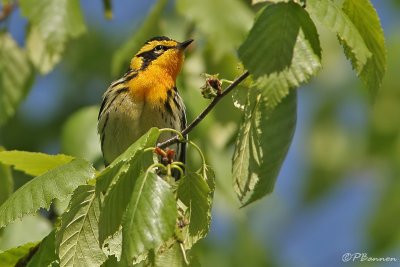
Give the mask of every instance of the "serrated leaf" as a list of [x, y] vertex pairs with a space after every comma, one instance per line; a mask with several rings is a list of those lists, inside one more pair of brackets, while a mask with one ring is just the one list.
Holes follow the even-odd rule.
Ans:
[[240, 200], [243, 205], [247, 205], [264, 196], [272, 191], [277, 177], [284, 159], [289, 148], [294, 132], [296, 121], [296, 110], [297, 96], [296, 91], [292, 91], [278, 106], [271, 110], [262, 95], [255, 90], [250, 90], [249, 95], [248, 102], [242, 122], [240, 127], [233, 158], [233, 171], [234, 189]]
[[[321, 51], [318, 36], [315, 26], [306, 11], [300, 6], [292, 2], [284, 3], [273, 4], [263, 9], [257, 18], [248, 36], [239, 49], [239, 55], [245, 66], [254, 76], [258, 77], [281, 72], [286, 70], [296, 63], [293, 59], [293, 55], [300, 31], [303, 32], [305, 39], [309, 45], [310, 51], [320, 59]], [[312, 67], [314, 64], [315, 58], [311, 62], [306, 58], [302, 59]]]
[[36, 176], [42, 175], [50, 170], [70, 162], [74, 159], [73, 157], [61, 154], [55, 155], [51, 155], [42, 153], [34, 152], [20, 151], [15, 150], [11, 151], [0, 151], [0, 162], [7, 165], [13, 165], [14, 169], [22, 171], [29, 175]]
[[307, 9], [314, 19], [325, 25], [330, 30], [337, 34], [340, 39], [350, 48], [351, 52], [354, 56], [355, 61], [353, 63], [357, 70], [361, 70], [366, 63], [371, 54], [364, 40], [359, 31], [348, 16], [340, 8], [334, 1], [328, 0], [307, 0]]
[[[14, 183], [10, 167], [1, 163], [0, 164], [0, 206], [7, 200], [9, 196], [13, 193]], [[5, 150], [4, 149], [4, 148], [0, 146], [0, 152]]]
[[281, 100], [289, 94], [289, 90], [309, 80], [312, 76], [316, 74], [321, 67], [321, 50], [317, 31], [314, 24], [305, 10], [299, 5], [292, 2], [274, 4], [270, 5], [263, 9], [257, 18], [247, 38], [239, 49], [239, 55], [245, 66], [254, 76], [256, 80], [253, 87], [258, 88], [264, 95], [267, 105], [271, 108], [275, 107]]
[[14, 115], [19, 105], [27, 94], [32, 83], [34, 75], [26, 53], [21, 49], [18, 46], [11, 36], [5, 32], [0, 32], [0, 126], [4, 124], [8, 119]]
[[68, 211], [63, 214], [61, 220], [61, 227], [57, 232], [57, 245], [59, 248], [60, 266], [99, 266], [106, 260], [106, 256], [101, 249], [98, 239], [98, 219], [100, 215], [100, 201], [99, 197], [95, 195], [95, 190], [94, 186], [86, 185], [80, 185], [73, 193]]
[[168, 183], [154, 173], [150, 172], [145, 172], [137, 179], [133, 193], [122, 223], [122, 260], [127, 264], [131, 264], [135, 257], [148, 250], [156, 248], [171, 237], [174, 233], [177, 216], [176, 200]]
[[210, 196], [211, 191], [204, 177], [197, 173], [188, 173], [179, 183], [177, 194], [178, 198], [189, 208], [189, 235], [195, 238], [196, 241], [201, 238], [205, 236], [208, 232], [210, 224], [211, 218], [211, 202], [212, 200]]
[[293, 53], [293, 62], [289, 69], [284, 71], [266, 76], [259, 77], [252, 85], [253, 89], [261, 91], [267, 106], [272, 109], [284, 99], [294, 87], [298, 87], [301, 83], [306, 81], [321, 68], [320, 59], [313, 51], [308, 43], [305, 39], [302, 31], [300, 31]]
[[154, 6], [146, 17], [140, 28], [135, 30], [134, 34], [129, 40], [125, 42], [123, 46], [117, 50], [113, 57], [112, 64], [111, 68], [113, 76], [120, 76], [122, 71], [126, 69], [129, 65], [129, 61], [134, 55], [143, 45], [146, 41], [156, 35], [160, 33], [160, 28], [159, 24], [162, 13], [165, 9], [166, 5], [169, 2], [166, 0], [159, 0]]
[[85, 31], [85, 26], [81, 10], [79, 4], [79, 0], [61, 0], [57, 1], [49, 0], [21, 0], [19, 3], [23, 15], [27, 17], [31, 25], [27, 39], [28, 52], [31, 59], [37, 69], [42, 73], [46, 73], [50, 71], [59, 60], [64, 48], [67, 39], [73, 37], [77, 37]]
[[56, 255], [55, 240], [55, 231], [53, 230], [50, 234], [43, 239], [40, 244], [38, 249], [33, 256], [29, 261], [27, 265], [27, 267], [35, 267], [39, 266], [44, 267], [57, 265], [58, 267], [58, 256]]
[[99, 221], [99, 238], [101, 245], [106, 238], [115, 233], [119, 229], [123, 215], [129, 203], [137, 179], [153, 162], [151, 153], [145, 153], [142, 151], [138, 151], [132, 159], [127, 165], [126, 170], [119, 173], [115, 178], [116, 181], [109, 187], [102, 202], [102, 206]]
[[2, 267], [14, 267], [19, 260], [27, 254], [30, 253], [28, 252], [38, 244], [36, 243], [27, 243], [23, 245], [15, 248], [12, 248], [4, 252], [0, 253], [0, 262]]
[[75, 159], [68, 163], [53, 169], [40, 176], [34, 178], [22, 186], [12, 195], [7, 200], [0, 208], [0, 228], [17, 219], [25, 215], [33, 213], [42, 208], [48, 209], [52, 201], [56, 198], [62, 200], [68, 196], [80, 185], [86, 183], [87, 180], [94, 178], [95, 174], [95, 171], [91, 164], [83, 160]]
[[97, 120], [99, 109], [97, 106], [92, 106], [88, 107], [85, 107], [72, 114], [65, 123], [62, 130], [62, 141], [61, 139], [62, 152], [67, 154], [93, 162], [100, 158], [101, 158], [101, 151], [100, 144], [97, 132]]
[[[364, 82], [370, 93], [371, 97], [375, 97], [381, 85], [383, 77], [386, 71], [386, 51], [383, 31], [376, 11], [369, 0], [345, 0], [343, 4], [343, 10], [354, 24], [358, 30], [370, 52], [372, 53], [372, 56], [368, 58], [366, 64], [360, 67], [356, 63], [355, 57], [351, 53], [346, 53], [346, 56], [351, 59], [352, 64], [356, 69], [362, 81]], [[345, 47], [345, 51], [348, 45], [346, 42]]]
[[[212, 0], [179, 0], [175, 3], [180, 14], [195, 23], [195, 24], [213, 47], [213, 56], [220, 59], [224, 55], [231, 54], [244, 38], [248, 30], [251, 26], [253, 15], [247, 6], [243, 2], [236, 0], [220, 0], [216, 1]], [[225, 16], [221, 16], [221, 14], [229, 14]]]

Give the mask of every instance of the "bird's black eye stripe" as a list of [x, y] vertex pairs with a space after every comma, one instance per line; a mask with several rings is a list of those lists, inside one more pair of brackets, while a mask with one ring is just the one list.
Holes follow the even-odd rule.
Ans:
[[153, 49], [156, 51], [166, 50], [166, 47], [162, 45], [158, 45]]

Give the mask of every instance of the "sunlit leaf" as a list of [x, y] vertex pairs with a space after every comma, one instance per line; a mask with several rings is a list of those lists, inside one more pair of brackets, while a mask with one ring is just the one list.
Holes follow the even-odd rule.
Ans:
[[107, 259], [101, 248], [98, 239], [98, 219], [100, 215], [100, 201], [99, 197], [95, 195], [95, 190], [94, 186], [86, 185], [80, 185], [74, 192], [72, 196], [69, 208], [63, 215], [61, 219], [61, 227], [57, 232], [57, 244], [59, 248], [60, 266], [99, 266]]
[[130, 264], [136, 256], [148, 250], [153, 249], [160, 245], [173, 236], [177, 217], [177, 210], [175, 198], [169, 185], [162, 178], [151, 172], [145, 172], [137, 179], [133, 193], [122, 223], [122, 259], [126, 264]]
[[275, 109], [271, 110], [266, 103], [262, 95], [252, 90], [249, 94], [249, 99], [239, 131], [233, 158], [233, 171], [234, 187], [235, 191], [244, 206], [264, 196], [272, 191], [277, 177], [284, 159], [289, 148], [294, 132], [296, 121], [296, 110], [297, 96], [296, 91], [292, 91]]
[[28, 243], [21, 246], [7, 250], [7, 251], [0, 253], [0, 262], [2, 267], [14, 267], [19, 260], [29, 253], [30, 250], [34, 248], [37, 244], [38, 243]]
[[90, 107], [86, 107], [79, 110], [71, 115], [63, 126], [62, 135], [62, 152], [67, 154], [93, 162], [101, 157], [100, 141], [97, 132], [97, 120], [99, 109], [96, 105]]
[[184, 259], [179, 243], [176, 242], [171, 245], [167, 247], [161, 249], [157, 252], [152, 251], [149, 256], [146, 263], [147, 265], [145, 266], [160, 267], [168, 266], [179, 267], [192, 267], [196, 266], [191, 264], [189, 266], [185, 263]]
[[0, 151], [0, 162], [7, 165], [12, 165], [16, 169], [24, 172], [29, 175], [38, 176], [43, 174], [50, 170], [70, 162], [73, 160], [73, 157], [61, 154], [57, 155], [51, 155], [42, 153], [22, 151]]
[[76, 37], [82, 34], [86, 30], [78, 0], [61, 0], [57, 1], [47, 0], [20, 0], [19, 5], [23, 15], [27, 17], [31, 26], [28, 34], [27, 41], [28, 52], [31, 59], [35, 66], [40, 72], [45, 73], [49, 72], [60, 59], [60, 56], [64, 50], [65, 42], [70, 38]]
[[[233, 49], [237, 47], [244, 38], [246, 33], [251, 26], [253, 15], [246, 5], [242, 1], [234, 0], [220, 0], [216, 1], [210, 0], [178, 0], [176, 4], [179, 12], [193, 22], [206, 37], [210, 45], [212, 45], [214, 51], [213, 56], [219, 58], [225, 54], [229, 54], [233, 52]], [[221, 14], [228, 14], [225, 16], [221, 16]]]
[[29, 261], [29, 262], [26, 267], [34, 267], [41, 266], [45, 267], [50, 266], [54, 266], [54, 265], [58, 266], [58, 256], [56, 255], [55, 238], [55, 231], [53, 230], [50, 234], [43, 239], [40, 244], [38, 249], [33, 256]]
[[34, 77], [31, 65], [24, 51], [18, 47], [18, 46], [11, 36], [5, 32], [0, 32], [0, 125], [4, 124], [8, 119], [14, 115], [19, 105], [26, 95], [30, 87]]
[[[10, 167], [1, 163], [0, 164], [0, 206], [5, 202], [8, 197], [12, 194], [14, 186], [14, 183]], [[0, 152], [5, 150], [0, 146]]]
[[142, 24], [134, 33], [131, 38], [124, 42], [123, 46], [117, 50], [113, 57], [112, 64], [111, 68], [113, 76], [120, 76], [122, 72], [129, 66], [129, 61], [146, 41], [151, 38], [158, 34], [159, 34], [160, 28], [159, 22], [162, 14], [168, 1], [166, 0], [159, 0], [154, 6], [150, 12], [146, 17]]
[[[355, 64], [355, 59], [353, 55], [349, 53], [345, 53], [351, 60], [354, 67], [355, 65], [361, 79], [366, 85], [372, 97], [375, 96], [381, 86], [382, 80], [386, 70], [386, 51], [383, 31], [376, 11], [369, 0], [345, 0], [343, 6], [343, 10], [354, 24], [358, 30], [365, 42], [365, 43], [372, 55], [367, 61], [366, 65], [361, 68]], [[345, 49], [347, 44], [345, 43]]]
[[366, 63], [371, 54], [364, 40], [359, 31], [348, 16], [341, 9], [334, 1], [328, 0], [307, 0], [307, 8], [314, 19], [320, 22], [330, 30], [337, 34], [341, 41], [348, 46], [355, 60], [353, 61], [354, 65], [359, 72]]
[[83, 160], [75, 159], [68, 163], [60, 166], [49, 171], [44, 174], [33, 179], [26, 183], [10, 196], [4, 204], [0, 208], [0, 228], [15, 220], [22, 217], [22, 216], [36, 212], [40, 208], [48, 209], [52, 201], [56, 198], [62, 200], [71, 194], [79, 185], [83, 184], [88, 180], [94, 177], [95, 171], [89, 163]]

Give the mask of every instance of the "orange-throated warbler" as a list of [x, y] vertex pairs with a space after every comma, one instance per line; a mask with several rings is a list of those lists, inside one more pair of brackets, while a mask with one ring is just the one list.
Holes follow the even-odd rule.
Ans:
[[[122, 78], [113, 82], [104, 94], [98, 118], [98, 131], [100, 135], [102, 151], [106, 166], [121, 154], [133, 143], [152, 127], [165, 128], [171, 128], [181, 131], [186, 127], [186, 118], [185, 107], [176, 87], [176, 79], [181, 70], [184, 59], [184, 51], [193, 40], [188, 40], [180, 43], [167, 37], [155, 37], [146, 42], [136, 55], [132, 58], [129, 69]], [[176, 150], [175, 159], [185, 162], [185, 143], [179, 143], [171, 147]], [[158, 140], [160, 142], [173, 136], [173, 133], [163, 133]]]

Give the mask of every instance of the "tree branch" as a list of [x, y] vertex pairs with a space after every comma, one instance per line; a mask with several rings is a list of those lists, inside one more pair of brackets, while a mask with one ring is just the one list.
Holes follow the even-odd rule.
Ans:
[[[233, 83], [228, 86], [223, 92], [217, 95], [203, 111], [199, 114], [197, 118], [192, 121], [183, 131], [182, 129], [182, 135], [186, 135], [194, 129], [208, 114], [216, 105], [222, 98], [228, 94], [246, 78], [249, 76], [249, 73], [250, 72], [246, 71], [243, 73], [233, 81]], [[179, 136], [175, 136], [163, 142], [158, 144], [159, 149], [160, 148], [164, 148], [169, 146], [175, 143], [179, 142]]]

